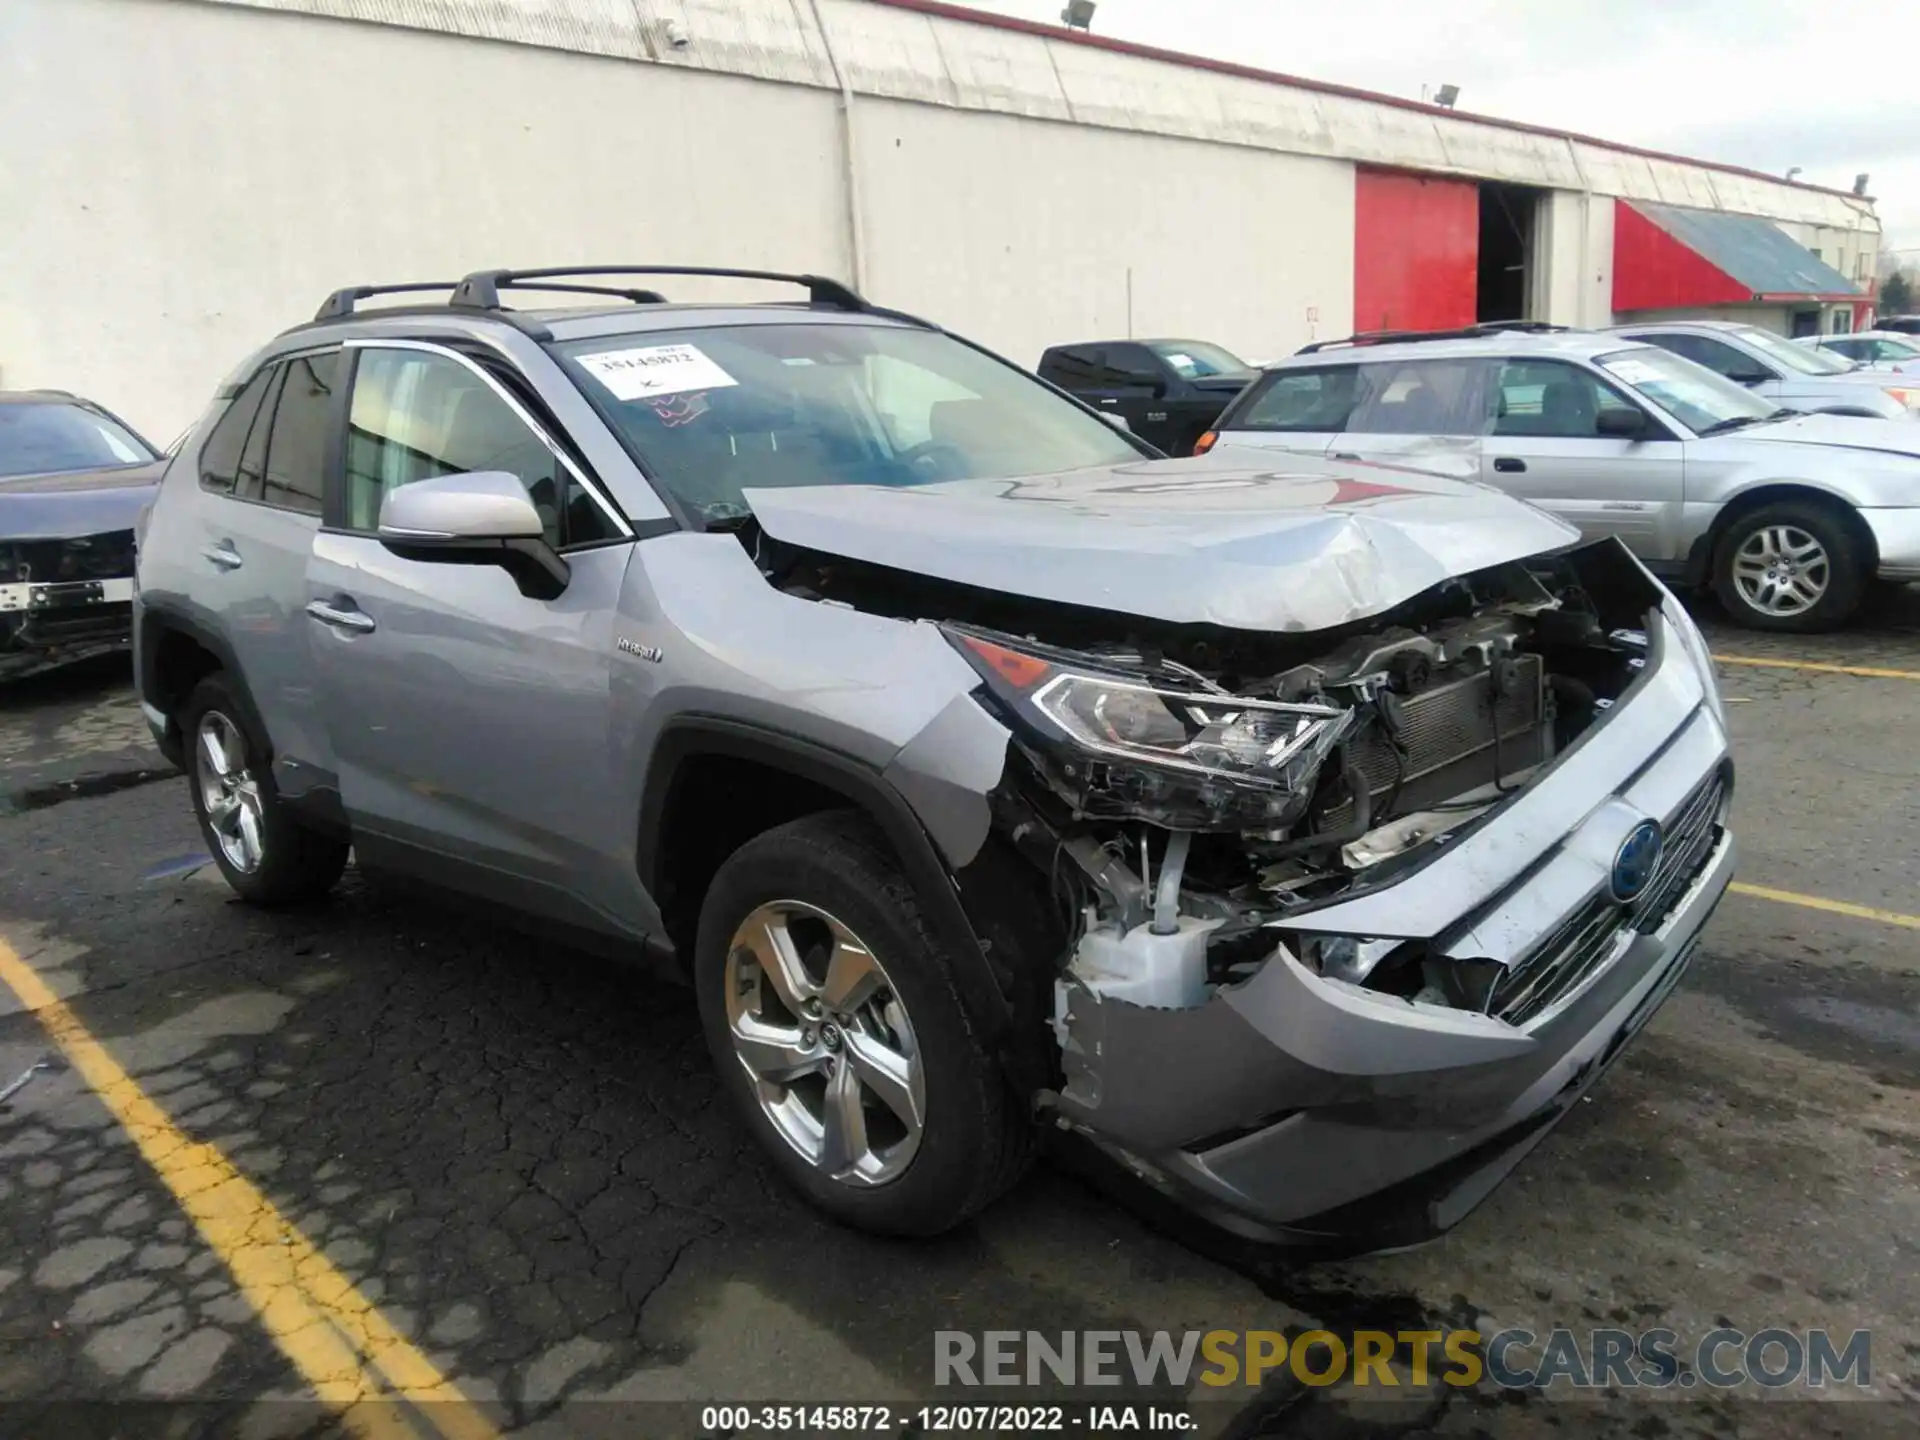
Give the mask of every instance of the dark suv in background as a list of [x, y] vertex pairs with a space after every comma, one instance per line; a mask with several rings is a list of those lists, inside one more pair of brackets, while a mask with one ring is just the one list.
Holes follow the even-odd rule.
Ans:
[[1197, 340], [1087, 341], [1048, 348], [1040, 362], [1038, 375], [1103, 413], [1124, 419], [1132, 432], [1169, 455], [1188, 455], [1228, 403], [1256, 376], [1252, 366], [1219, 345]]

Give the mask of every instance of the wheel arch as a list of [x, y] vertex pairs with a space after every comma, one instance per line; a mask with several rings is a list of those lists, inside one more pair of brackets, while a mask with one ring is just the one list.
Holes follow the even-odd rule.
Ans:
[[1728, 500], [1715, 516], [1704, 538], [1698, 555], [1703, 578], [1709, 578], [1722, 541], [1740, 519], [1770, 504], [1788, 502], [1815, 504], [1838, 516], [1851, 532], [1868, 564], [1870, 574], [1878, 569], [1878, 543], [1872, 531], [1853, 502], [1838, 492], [1807, 481], [1768, 481], [1751, 486]]
[[166, 717], [166, 733], [160, 747], [172, 763], [184, 767], [185, 741], [179, 730], [178, 714], [194, 687], [209, 674], [224, 672], [254, 732], [264, 738], [269, 750], [266, 760], [271, 763], [271, 737], [230, 646], [212, 630], [173, 606], [145, 603], [141, 607], [139, 641], [136, 653], [136, 680], [139, 696]]
[[[964, 1006], [989, 1046], [999, 1051], [1018, 1080], [1026, 1047], [1010, 1045], [1016, 1011], [1015, 999], [988, 960], [980, 935], [962, 899], [960, 884], [907, 800], [872, 766], [821, 744], [730, 717], [686, 714], [668, 721], [652, 751], [642, 788], [634, 855], [639, 879], [658, 906], [670, 937], [683, 958], [691, 955], [692, 926], [711, 876], [738, 845], [773, 826], [823, 809], [850, 808], [866, 816], [885, 837], [947, 950], [959, 961], [954, 979]], [[752, 794], [745, 815], [721, 814], [719, 824], [687, 830], [687, 821], [725, 808], [730, 796]], [[734, 782], [715, 795], [699, 788], [718, 777]]]

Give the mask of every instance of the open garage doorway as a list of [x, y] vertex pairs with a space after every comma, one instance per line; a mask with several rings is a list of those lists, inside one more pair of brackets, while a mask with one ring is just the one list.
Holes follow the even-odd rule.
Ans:
[[1538, 218], [1544, 192], [1535, 188], [1499, 182], [1482, 182], [1479, 186], [1479, 205], [1476, 322], [1489, 322], [1528, 319], [1537, 246]]

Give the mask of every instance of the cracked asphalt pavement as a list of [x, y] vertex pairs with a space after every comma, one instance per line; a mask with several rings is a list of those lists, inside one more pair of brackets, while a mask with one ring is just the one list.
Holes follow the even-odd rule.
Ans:
[[[974, 1225], [933, 1244], [875, 1241], [825, 1223], [785, 1191], [720, 1101], [685, 988], [350, 873], [324, 907], [268, 915], [235, 903], [205, 860], [181, 778], [161, 778], [120, 666], [42, 678], [0, 699], [0, 937], [175, 1128], [215, 1153], [500, 1430], [546, 1435], [691, 1433], [661, 1402], [1019, 1400], [1018, 1392], [933, 1393], [936, 1330], [1254, 1330], [1662, 1326], [1695, 1338], [1719, 1325], [1872, 1331], [1872, 1387], [1823, 1395], [1667, 1394], [1603, 1402], [1562, 1391], [1313, 1389], [1282, 1373], [1261, 1387], [1192, 1395], [1203, 1432], [1224, 1435], [1911, 1435], [1920, 1382], [1920, 931], [1740, 894], [1723, 904], [1686, 983], [1591, 1096], [1454, 1234], [1419, 1251], [1306, 1267], [1158, 1222], [1046, 1165]], [[101, 1093], [62, 1059], [45, 1022], [0, 986], [0, 1086], [48, 1059], [0, 1109], [0, 1434], [126, 1433], [138, 1413], [223, 1434], [324, 1433], [333, 1423], [276, 1330]], [[1905, 915], [1916, 911], [1920, 682], [1729, 665], [1723, 675], [1737, 747], [1743, 883]], [[1889, 598], [1854, 633], [1815, 640], [1762, 639], [1712, 625], [1720, 654], [1920, 671], [1920, 595]]]

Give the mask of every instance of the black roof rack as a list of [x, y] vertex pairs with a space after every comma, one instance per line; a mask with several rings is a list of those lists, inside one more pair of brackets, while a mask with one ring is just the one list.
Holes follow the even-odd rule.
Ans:
[[328, 296], [314, 316], [316, 322], [338, 319], [354, 314], [357, 301], [379, 295], [439, 290], [452, 292], [457, 282], [408, 282], [393, 284], [350, 287], [337, 290]]
[[466, 276], [455, 288], [450, 303], [457, 308], [495, 310], [502, 308], [500, 290], [510, 288], [553, 289], [590, 288], [547, 285], [536, 283], [554, 278], [638, 275], [675, 275], [750, 279], [792, 284], [807, 289], [810, 303], [861, 313], [870, 308], [858, 294], [838, 281], [819, 276], [731, 268], [618, 265], [477, 271]]
[[1468, 339], [1508, 332], [1535, 333], [1557, 333], [1567, 331], [1570, 327], [1538, 321], [1512, 320], [1476, 323], [1470, 326], [1444, 330], [1420, 331], [1385, 331], [1361, 332], [1347, 338], [1310, 343], [1295, 353], [1302, 355], [1317, 353], [1332, 348], [1378, 344], [1453, 339]]

